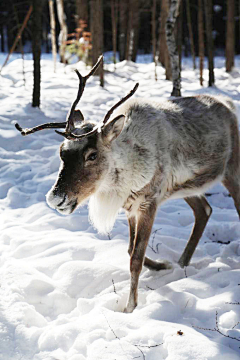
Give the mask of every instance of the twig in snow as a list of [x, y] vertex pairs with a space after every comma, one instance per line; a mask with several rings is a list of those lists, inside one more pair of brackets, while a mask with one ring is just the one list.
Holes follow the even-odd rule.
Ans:
[[226, 302], [226, 304], [236, 305], [240, 305], [240, 302]]
[[117, 294], [114, 281], [112, 278], [113, 287], [115, 295], [116, 294]]
[[145, 357], [145, 355], [141, 349], [136, 345], [133, 346], [137, 346], [136, 347], [141, 353], [143, 357], [143, 360], [147, 359]]
[[164, 344], [162, 343], [154, 345], [147, 345], [135, 344], [134, 346], [145, 348], [150, 348], [148, 349], [158, 347]]
[[232, 328], [233, 329], [239, 325], [240, 324], [239, 320]]
[[186, 268], [187, 270], [187, 266], [184, 267], [184, 272], [186, 279], [188, 276], [187, 275]]
[[150, 290], [156, 290], [152, 288], [147, 285], [146, 284], [146, 288]]
[[240, 339], [235, 337], [230, 336], [225, 334], [219, 329], [218, 320], [218, 313], [216, 310], [216, 320], [215, 320], [216, 322], [215, 327], [212, 329], [199, 327], [197, 326], [191, 326], [194, 328], [201, 329], [201, 330], [217, 332], [223, 336], [240, 342]]
[[[132, 344], [126, 340], [123, 341], [125, 341], [129, 344], [136, 347], [141, 353], [143, 358], [143, 360], [147, 360], [146, 359], [144, 352], [140, 349], [143, 348], [148, 348], [148, 349], [157, 347], [163, 345], [163, 343], [158, 344], [154, 345], [150, 345]], [[118, 337], [115, 332], [111, 326], [104, 313], [103, 314], [108, 325], [111, 331], [117, 340], [121, 341], [121, 338]], [[120, 345], [122, 350], [125, 355], [127, 356], [127, 355], [124, 350], [121, 344]], [[136, 359], [140, 357], [135, 357], [132, 359]]]
[[[117, 340], [121, 341], [121, 339], [117, 336], [115, 332], [108, 321], [108, 320], [103, 312], [102, 311], [103, 316], [104, 316], [107, 323], [111, 331], [114, 335]], [[121, 342], [120, 344], [119, 344], [122, 350], [122, 351], [127, 358], [128, 358], [128, 357], [122, 346]]]
[[226, 245], [230, 244], [230, 241], [226, 241], [226, 242], [219, 240], [214, 240], [210, 241], [206, 241], [203, 243], [216, 243]]
[[185, 308], [186, 308], [190, 300], [190, 298], [189, 298], [186, 303]]
[[154, 243], [155, 237], [157, 232], [163, 228], [158, 228], [160, 229], [156, 229], [152, 234], [153, 234], [151, 245], [148, 245], [153, 252], [157, 254], [159, 253], [158, 248], [158, 247], [160, 244], [159, 242], [156, 246], [156, 251], [154, 248]]

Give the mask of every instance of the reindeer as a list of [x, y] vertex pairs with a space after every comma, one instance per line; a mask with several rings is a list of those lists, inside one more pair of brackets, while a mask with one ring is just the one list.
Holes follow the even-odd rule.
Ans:
[[[76, 70], [79, 80], [79, 87], [77, 97], [72, 106], [65, 122], [44, 124], [31, 129], [23, 129], [16, 123], [16, 127], [24, 136], [46, 128], [63, 128], [63, 132], [54, 130], [65, 138], [60, 147], [61, 164], [57, 180], [47, 195], [47, 204], [62, 214], [70, 214], [87, 199], [89, 199], [89, 216], [92, 223], [100, 233], [110, 232], [120, 208], [125, 209], [129, 225], [130, 241], [128, 250], [130, 257], [130, 292], [125, 312], [131, 313], [137, 305], [137, 292], [139, 277], [143, 265], [152, 270], [171, 269], [171, 264], [167, 261], [154, 261], [144, 256], [158, 206], [168, 199], [183, 198], [192, 209], [195, 217], [195, 222], [188, 242], [178, 262], [181, 267], [187, 266], [201, 237], [212, 211], [211, 207], [204, 196], [207, 189], [219, 181], [223, 183], [233, 198], [237, 211], [240, 217], [240, 167], [238, 122], [233, 104], [229, 98], [201, 95], [155, 102], [145, 99], [129, 99], [137, 89], [138, 85], [109, 110], [100, 126], [91, 121], [85, 121], [81, 111], [75, 109], [83, 93], [87, 79], [94, 73], [102, 60], [102, 56], [85, 78]], [[116, 109], [116, 117], [111, 116]]]

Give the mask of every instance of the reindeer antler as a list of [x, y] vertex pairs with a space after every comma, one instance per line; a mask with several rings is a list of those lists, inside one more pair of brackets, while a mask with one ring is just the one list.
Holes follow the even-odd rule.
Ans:
[[104, 124], [106, 123], [116, 108], [123, 104], [123, 103], [135, 93], [139, 85], [139, 83], [136, 83], [136, 84], [132, 90], [124, 97], [111, 108], [107, 113], [104, 118], [103, 123]]
[[[71, 133], [71, 131], [74, 127], [74, 120], [73, 122], [74, 112], [76, 107], [82, 96], [86, 83], [86, 82], [90, 76], [94, 74], [103, 59], [103, 55], [101, 55], [96, 63], [91, 70], [87, 75], [83, 77], [79, 72], [77, 69], [75, 71], [79, 79], [79, 87], [77, 96], [71, 107], [68, 118], [66, 128], [65, 133]], [[82, 114], [82, 118], [84, 118], [83, 116]]]
[[[78, 76], [79, 80], [79, 86], [78, 93], [76, 99], [73, 103], [70, 110], [67, 121], [59, 123], [55, 122], [42, 124], [33, 128], [28, 129], [28, 128], [23, 129], [17, 122], [15, 125], [16, 129], [21, 132], [22, 135], [25, 136], [44, 129], [50, 129], [65, 128], [65, 133], [59, 132], [58, 133], [66, 137], [70, 134], [74, 126], [74, 117], [75, 109], [83, 93], [87, 79], [92, 75], [93, 75], [96, 70], [99, 66], [102, 60], [103, 60], [103, 56], [100, 56], [97, 62], [93, 67], [89, 73], [85, 76], [84, 77], [80, 74], [78, 70], [75, 70]], [[82, 118], [83, 118], [83, 116], [79, 109], [78, 111]]]
[[67, 138], [68, 139], [74, 140], [78, 140], [85, 137], [90, 136], [94, 134], [99, 131], [99, 133], [109, 119], [115, 109], [121, 105], [135, 93], [139, 85], [139, 83], [136, 83], [136, 84], [132, 90], [124, 97], [111, 108], [107, 113], [104, 118], [102, 125], [100, 126], [95, 127], [94, 129], [87, 133], [80, 135], [76, 135], [72, 133], [68, 134], [60, 132], [56, 130], [54, 131], [57, 133]]
[[28, 129], [28, 128], [23, 129], [18, 123], [15, 123], [15, 126], [18, 131], [20, 131], [22, 136], [25, 136], [41, 130], [49, 128], [53, 129], [56, 128], [65, 128], [66, 126], [66, 122], [62, 122], [60, 123], [47, 123], [37, 126], [33, 128]]

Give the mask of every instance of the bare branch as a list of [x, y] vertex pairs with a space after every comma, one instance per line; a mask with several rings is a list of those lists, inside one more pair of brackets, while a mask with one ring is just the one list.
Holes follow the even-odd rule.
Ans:
[[[215, 319], [216, 323], [215, 328], [211, 329], [210, 328], [206, 328], [195, 326], [191, 326], [194, 328], [200, 329], [201, 330], [217, 332], [223, 336], [240, 342], [240, 339], [235, 337], [233, 337], [229, 335], [224, 334], [219, 328], [218, 321], [218, 313], [216, 310], [216, 321]], [[237, 325], [238, 324], [234, 325], [237, 326]]]
[[[153, 345], [137, 344], [132, 344], [129, 342], [125, 340], [127, 343], [135, 347], [141, 352], [143, 359], [144, 360], [146, 359], [144, 352], [140, 349], [143, 348], [149, 348], [147, 349], [158, 347], [164, 344], [162, 343]], [[104, 313], [103, 312], [103, 316], [104, 316], [107, 323], [111, 331], [117, 340], [121, 341], [121, 338], [118, 337], [113, 329], [110, 324]], [[123, 348], [121, 344], [120, 345], [122, 350], [126, 356], [128, 356], [127, 355]]]

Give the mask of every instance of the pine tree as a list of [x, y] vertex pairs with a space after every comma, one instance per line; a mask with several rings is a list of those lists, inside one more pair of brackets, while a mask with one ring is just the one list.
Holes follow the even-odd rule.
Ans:
[[209, 78], [209, 86], [215, 85], [214, 84], [214, 65], [213, 46], [212, 27], [212, 8], [213, 8], [212, 4], [212, 0], [204, 0], [205, 8], [206, 29], [207, 43], [208, 58]]
[[204, 59], [204, 34], [203, 15], [203, 7], [202, 0], [198, 0], [198, 48], [199, 62], [200, 80], [200, 85], [203, 86], [203, 77]]
[[[91, 18], [90, 17], [92, 40], [92, 62], [94, 65], [97, 61], [100, 55], [103, 54], [103, 1], [101, 0], [91, 0], [91, 10], [90, 14]], [[95, 74], [100, 76], [100, 84], [103, 88], [104, 84], [104, 80], [103, 61], [96, 72], [97, 73]]]
[[229, 72], [231, 71], [234, 64], [235, 43], [235, 22], [234, 18], [235, 10], [235, 0], [228, 0], [227, 3], [227, 21], [226, 42], [226, 71]]
[[88, 0], [76, 0], [76, 12], [78, 20], [82, 20], [86, 21], [87, 24], [88, 22], [88, 16]]

